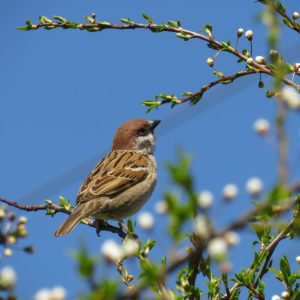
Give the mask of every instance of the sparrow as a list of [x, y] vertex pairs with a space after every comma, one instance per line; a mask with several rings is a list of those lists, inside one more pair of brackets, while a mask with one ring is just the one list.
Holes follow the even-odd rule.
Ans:
[[127, 121], [118, 128], [113, 140], [112, 149], [94, 168], [83, 183], [77, 195], [77, 203], [75, 208], [68, 218], [57, 230], [53, 235], [60, 236], [70, 233], [73, 229], [83, 218], [92, 217], [99, 221], [116, 220], [120, 222], [123, 218], [129, 217], [138, 211], [150, 197], [155, 187], [157, 178], [157, 170], [156, 161], [153, 154], [155, 149], [155, 141], [154, 130], [160, 122], [159, 120], [150, 121], [143, 119], [133, 119]]

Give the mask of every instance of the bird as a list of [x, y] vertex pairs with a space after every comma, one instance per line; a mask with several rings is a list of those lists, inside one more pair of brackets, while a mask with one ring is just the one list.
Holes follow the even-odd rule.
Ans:
[[122, 124], [117, 130], [114, 137], [111, 150], [94, 168], [84, 181], [79, 190], [76, 201], [76, 206], [68, 218], [55, 232], [54, 236], [61, 236], [69, 234], [81, 220], [88, 217], [92, 217], [100, 222], [105, 222], [108, 220], [116, 220], [121, 222], [123, 218], [129, 217], [136, 213], [146, 202], [150, 197], [155, 187], [157, 179], [157, 164], [154, 156], [155, 144], [155, 139], [154, 130], [161, 121], [157, 120], [152, 121], [140, 118], [142, 119], [131, 119]]

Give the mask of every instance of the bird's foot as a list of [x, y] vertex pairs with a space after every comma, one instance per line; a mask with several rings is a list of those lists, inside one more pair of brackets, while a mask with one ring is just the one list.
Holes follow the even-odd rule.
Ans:
[[107, 225], [107, 221], [99, 219], [95, 219], [95, 223], [96, 231], [97, 236], [99, 237], [101, 236], [100, 232], [101, 234], [101, 229], [102, 227]]

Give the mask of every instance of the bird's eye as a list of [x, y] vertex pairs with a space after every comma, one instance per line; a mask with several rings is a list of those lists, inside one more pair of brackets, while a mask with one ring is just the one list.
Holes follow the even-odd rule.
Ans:
[[144, 126], [143, 128], [140, 128], [138, 132], [139, 135], [142, 136], [146, 135], [147, 134], [147, 130]]

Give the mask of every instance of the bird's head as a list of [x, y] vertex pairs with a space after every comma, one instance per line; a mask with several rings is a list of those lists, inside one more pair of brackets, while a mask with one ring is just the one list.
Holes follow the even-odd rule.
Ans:
[[155, 141], [154, 130], [161, 121], [157, 120], [152, 121], [143, 119], [133, 119], [127, 121], [121, 125], [118, 129], [116, 133], [113, 141], [112, 150], [137, 150], [144, 151], [149, 154], [153, 154], [155, 147]]

